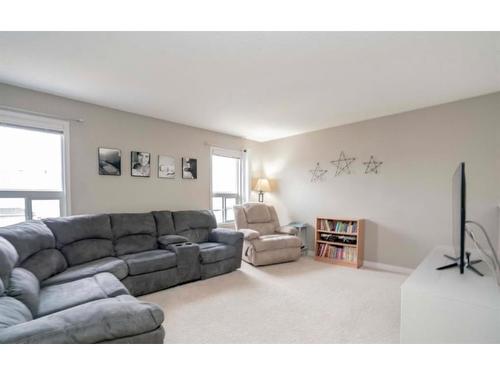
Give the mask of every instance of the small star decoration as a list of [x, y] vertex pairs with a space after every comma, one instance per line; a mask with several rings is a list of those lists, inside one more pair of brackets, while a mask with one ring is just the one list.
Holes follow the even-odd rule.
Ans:
[[344, 152], [342, 151], [340, 154], [339, 158], [336, 160], [331, 161], [332, 164], [336, 165], [337, 169], [336, 168], [335, 176], [337, 176], [345, 172], [351, 175], [351, 171], [349, 166], [353, 163], [356, 158], [353, 157], [349, 158], [346, 157]]
[[311, 178], [311, 182], [316, 182], [321, 181], [323, 177], [328, 171], [320, 168], [320, 164], [318, 161], [315, 168], [316, 169], [310, 170], [311, 175], [312, 174]]
[[362, 163], [366, 165], [365, 174], [373, 173], [378, 174], [378, 168], [384, 163], [382, 162], [377, 162], [374, 157], [373, 155], [369, 158], [371, 159], [367, 162], [364, 162]]

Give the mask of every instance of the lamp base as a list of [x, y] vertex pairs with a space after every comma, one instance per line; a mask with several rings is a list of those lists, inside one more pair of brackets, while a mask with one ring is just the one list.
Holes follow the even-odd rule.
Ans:
[[264, 201], [264, 194], [261, 190], [258, 195], [258, 202], [263, 203]]

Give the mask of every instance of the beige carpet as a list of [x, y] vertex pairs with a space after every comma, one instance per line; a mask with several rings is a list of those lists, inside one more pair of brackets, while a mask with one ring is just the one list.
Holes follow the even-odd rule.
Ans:
[[232, 273], [175, 287], [140, 298], [158, 304], [165, 310], [166, 343], [399, 343], [400, 305], [400, 287], [406, 275], [367, 269], [351, 269], [317, 262], [307, 256], [296, 262], [256, 268], [243, 262], [242, 268]]

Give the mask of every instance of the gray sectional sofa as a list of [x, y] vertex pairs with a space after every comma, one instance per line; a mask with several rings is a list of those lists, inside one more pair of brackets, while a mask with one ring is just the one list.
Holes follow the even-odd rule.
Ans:
[[153, 292], [179, 284], [230, 272], [240, 267], [244, 235], [235, 231], [218, 228], [213, 213], [206, 210], [195, 211], [157, 211], [149, 213], [84, 215], [25, 222], [0, 229], [0, 343], [162, 343], [164, 338], [163, 312], [158, 306], [140, 301], [133, 297]]

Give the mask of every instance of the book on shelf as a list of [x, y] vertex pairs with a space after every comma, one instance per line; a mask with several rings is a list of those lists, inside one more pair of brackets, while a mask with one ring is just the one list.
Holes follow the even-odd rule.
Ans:
[[347, 245], [356, 245], [357, 241], [356, 237], [341, 235], [332, 234], [326, 233], [320, 233], [319, 238], [323, 241], [333, 242], [346, 244]]
[[357, 262], [357, 250], [354, 248], [337, 246], [320, 243], [317, 250], [316, 255], [322, 257], [340, 260], [351, 262]]
[[357, 222], [353, 221], [343, 221], [337, 220], [319, 219], [319, 230], [333, 232], [340, 232], [352, 234], [357, 234]]

